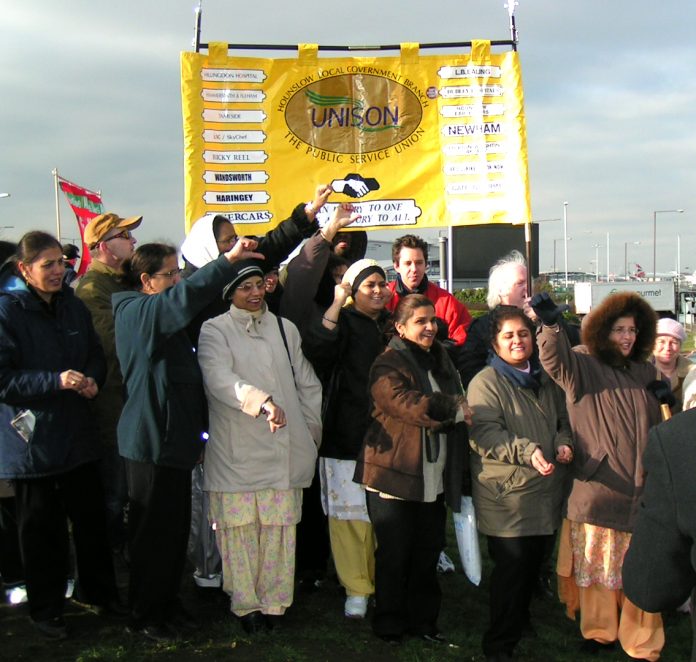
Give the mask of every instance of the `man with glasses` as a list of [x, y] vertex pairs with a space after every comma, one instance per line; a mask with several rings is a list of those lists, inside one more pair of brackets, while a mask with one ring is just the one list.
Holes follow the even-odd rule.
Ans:
[[125, 567], [124, 558], [126, 535], [124, 517], [124, 509], [127, 503], [127, 488], [122, 460], [118, 453], [116, 429], [123, 405], [123, 381], [115, 350], [114, 320], [111, 300], [112, 294], [126, 290], [119, 280], [123, 262], [132, 256], [136, 241], [131, 232], [141, 224], [142, 216], [123, 218], [114, 213], [106, 213], [93, 218], [85, 228], [84, 239], [90, 250], [91, 261], [87, 271], [76, 287], [76, 295], [82, 299], [90, 311], [94, 325], [103, 346], [107, 361], [107, 376], [98, 398], [91, 401], [93, 413], [98, 422], [103, 459], [101, 464], [106, 502], [109, 540], [115, 557], [117, 572]]

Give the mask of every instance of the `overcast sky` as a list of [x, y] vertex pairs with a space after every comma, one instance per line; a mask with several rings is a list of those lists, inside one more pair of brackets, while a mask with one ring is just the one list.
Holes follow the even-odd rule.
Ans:
[[[676, 267], [677, 235], [681, 235], [681, 268], [696, 269], [696, 167], [696, 44], [691, 33], [696, 22], [696, 3], [682, 0], [582, 0], [520, 0], [516, 12], [525, 95], [533, 218], [561, 218], [564, 200], [568, 202], [569, 268], [594, 271], [595, 244], [600, 244], [600, 272], [605, 272], [608, 231], [611, 273], [623, 273], [626, 241], [630, 260], [652, 271], [653, 210], [684, 209], [684, 214], [658, 214], [658, 272]], [[0, 24], [0, 191], [12, 194], [0, 201], [1, 237], [14, 240], [32, 228], [55, 232], [55, 205], [52, 169], [74, 182], [103, 193], [106, 208], [124, 215], [144, 214], [138, 240], [168, 240], [178, 244], [183, 238], [183, 150], [179, 66], [179, 52], [193, 49], [194, 0], [60, 0], [3, 0]], [[502, 0], [353, 0], [349, 3], [331, 0], [255, 1], [203, 0], [202, 42], [363, 44], [509, 38], [508, 13]], [[549, 222], [541, 226], [541, 270], [553, 266], [553, 239], [557, 239], [557, 268], [562, 269], [562, 222]], [[63, 237], [69, 238], [77, 233], [68, 205], [61, 199]], [[307, 187], [294, 175], [299, 200], [305, 199]]]

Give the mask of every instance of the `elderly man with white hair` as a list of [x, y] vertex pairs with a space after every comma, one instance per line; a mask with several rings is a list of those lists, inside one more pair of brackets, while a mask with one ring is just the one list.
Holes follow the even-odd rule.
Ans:
[[[489, 272], [487, 304], [491, 311], [500, 306], [511, 306], [522, 308], [530, 319], [536, 322], [536, 317], [529, 305], [529, 293], [527, 287], [527, 268], [524, 256], [518, 250], [513, 250], [493, 264]], [[469, 328], [467, 338], [456, 363], [460, 372], [464, 388], [468, 387], [469, 383], [478, 372], [486, 366], [491, 347], [490, 312], [473, 320]], [[580, 343], [579, 331], [573, 326], [565, 326], [572, 346]]]
[[[489, 272], [487, 304], [491, 311], [500, 305], [513, 306], [526, 309], [531, 318], [533, 314], [527, 305], [528, 296], [527, 287], [527, 269], [524, 257], [519, 251], [513, 250], [494, 264]], [[490, 312], [473, 320], [468, 332], [467, 337], [459, 357], [458, 365], [464, 388], [468, 387], [469, 383], [478, 372], [485, 367], [491, 347]]]

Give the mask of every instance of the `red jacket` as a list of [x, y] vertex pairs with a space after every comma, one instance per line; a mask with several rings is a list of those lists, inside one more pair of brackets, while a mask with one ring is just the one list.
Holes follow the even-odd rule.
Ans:
[[[448, 327], [448, 336], [457, 346], [461, 346], [465, 342], [468, 329], [472, 321], [472, 317], [467, 308], [450, 293], [429, 281], [424, 295], [434, 303], [436, 317], [445, 321]], [[386, 306], [389, 311], [393, 312], [401, 297], [396, 291], [397, 281], [393, 281], [387, 285], [392, 293], [392, 297]]]

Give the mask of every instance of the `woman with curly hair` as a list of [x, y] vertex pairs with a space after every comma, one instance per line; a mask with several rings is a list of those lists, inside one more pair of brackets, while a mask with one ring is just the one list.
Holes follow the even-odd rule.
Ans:
[[561, 311], [547, 295], [536, 295], [530, 304], [544, 324], [538, 334], [539, 355], [544, 369], [564, 389], [575, 444], [571, 487], [562, 528], [558, 560], [559, 594], [571, 619], [579, 609], [583, 651], [591, 653], [614, 646], [617, 639], [626, 653], [634, 659], [658, 660], [664, 643], [664, 632], [660, 615], [642, 611], [625, 597], [622, 590], [621, 569], [630, 540], [639, 499], [643, 490], [644, 474], [642, 460], [650, 428], [660, 421], [658, 402], [648, 389], [657, 376], [655, 368], [648, 360], [652, 352], [656, 335], [656, 314], [647, 302], [636, 293], [622, 292], [607, 297], [585, 318], [582, 330], [583, 345], [571, 349], [566, 336], [558, 324]]

